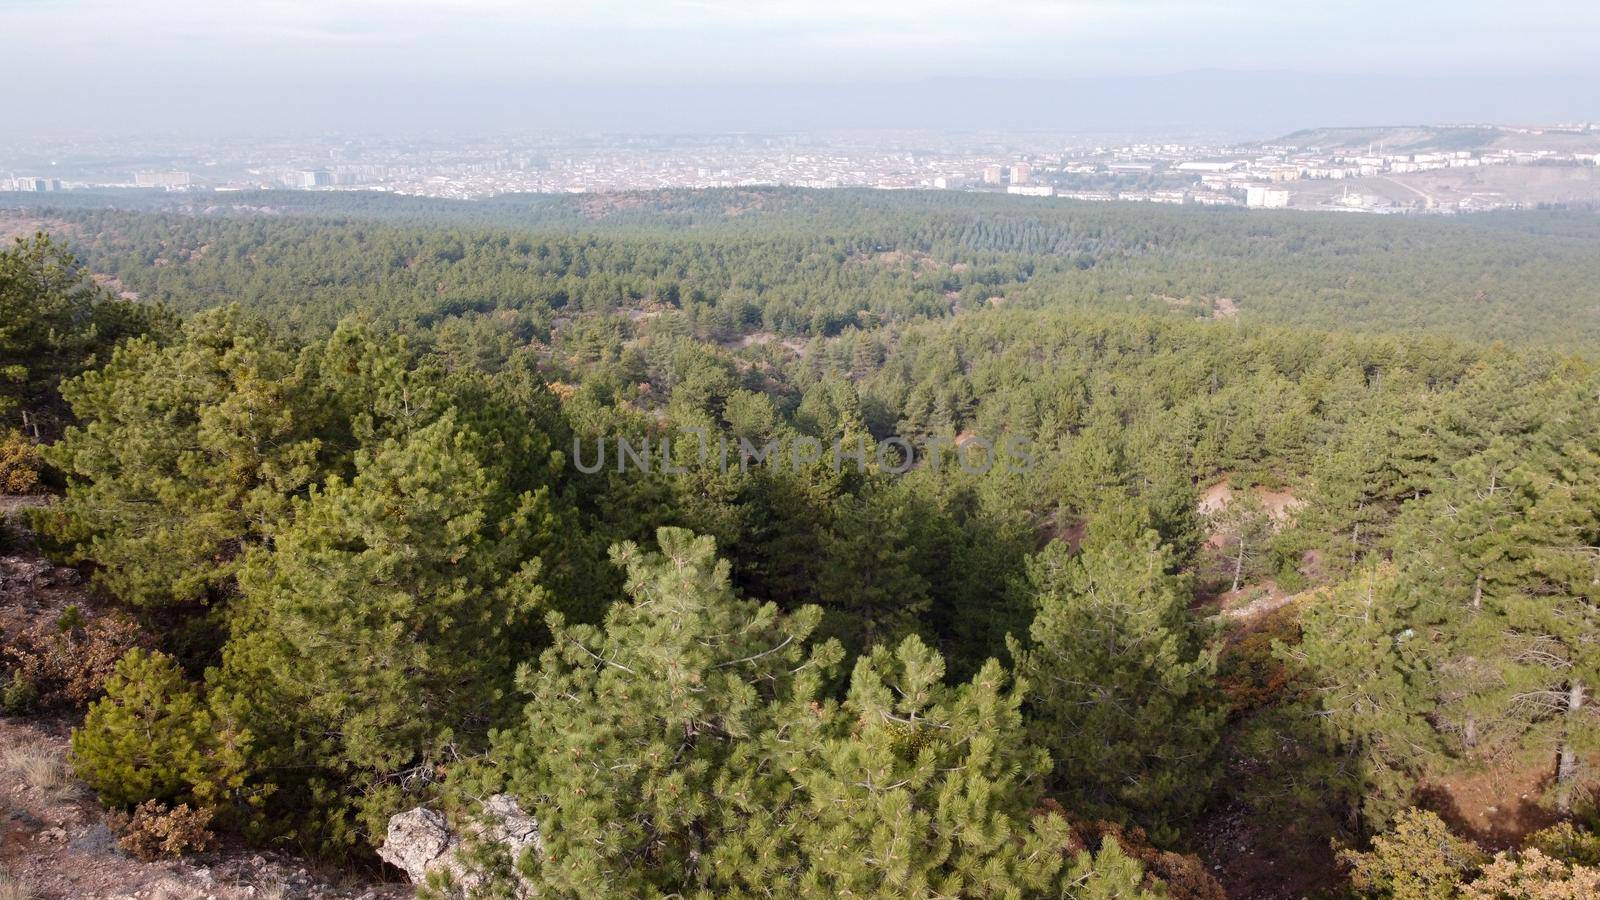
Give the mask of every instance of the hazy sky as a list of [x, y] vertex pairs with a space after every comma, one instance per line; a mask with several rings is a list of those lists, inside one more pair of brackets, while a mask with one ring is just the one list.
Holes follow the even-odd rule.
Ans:
[[1600, 4], [1575, 0], [1463, 0], [1417, 3], [1122, 0], [1118, 2], [891, 0], [639, 0], [268, 0], [246, 3], [137, 0], [0, 0], [0, 58], [12, 74], [4, 128], [38, 130], [379, 127], [525, 130], [536, 127], [746, 128], [904, 126], [1095, 128], [1146, 125], [1245, 127], [1393, 120], [1600, 118]]

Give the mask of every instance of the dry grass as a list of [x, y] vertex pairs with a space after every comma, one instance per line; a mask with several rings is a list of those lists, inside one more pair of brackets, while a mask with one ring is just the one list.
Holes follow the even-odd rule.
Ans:
[[26, 883], [0, 871], [0, 900], [32, 900], [33, 894]]
[[18, 777], [25, 783], [41, 793], [52, 794], [64, 792], [70, 784], [65, 762], [61, 755], [49, 749], [19, 744], [11, 746], [0, 753], [0, 765], [5, 771]]

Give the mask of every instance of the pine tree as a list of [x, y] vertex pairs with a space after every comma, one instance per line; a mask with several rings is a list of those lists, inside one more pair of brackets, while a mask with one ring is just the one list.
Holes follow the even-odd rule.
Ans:
[[1439, 728], [1458, 737], [1466, 752], [1496, 754], [1520, 739], [1523, 724], [1505, 692], [1504, 670], [1510, 663], [1503, 610], [1533, 583], [1540, 547], [1530, 517], [1542, 479], [1535, 469], [1517, 461], [1517, 452], [1509, 442], [1500, 439], [1483, 452], [1458, 462], [1425, 499], [1410, 506], [1399, 521], [1394, 539], [1408, 578], [1416, 584], [1426, 608], [1421, 611], [1426, 621], [1436, 621], [1447, 646], [1438, 653]]
[[1237, 592], [1247, 579], [1259, 573], [1261, 559], [1266, 555], [1273, 532], [1272, 521], [1258, 495], [1252, 490], [1245, 488], [1233, 492], [1226, 506], [1211, 516], [1212, 526], [1224, 542], [1217, 550], [1220, 574], [1229, 584], [1228, 590]]
[[1216, 657], [1187, 608], [1190, 595], [1183, 577], [1172, 575], [1171, 553], [1133, 510], [1110, 507], [1095, 516], [1080, 554], [1072, 557], [1064, 544], [1052, 544], [1028, 564], [1028, 578], [1038, 605], [1027, 643], [1012, 643], [1019, 675], [1030, 683], [1029, 711], [1036, 740], [1049, 749], [1056, 763], [1054, 785], [1084, 814], [1137, 821], [1164, 834], [1166, 825], [1191, 812], [1215, 773], [1214, 747], [1224, 712], [1206, 699]]
[[[794, 868], [777, 878], [746, 881], [751, 892], [792, 877], [802, 897], [1019, 896], [1059, 892], [1069, 827], [1058, 814], [1035, 813], [1049, 761], [1044, 751], [1028, 742], [1021, 712], [1024, 685], [1010, 682], [1002, 666], [992, 660], [968, 683], [946, 686], [942, 659], [913, 635], [892, 649], [882, 645], [857, 661], [845, 703], [814, 709], [791, 707], [793, 718], [782, 731], [776, 764], [794, 779], [793, 807], [784, 811], [783, 830], [796, 842]], [[1085, 881], [1118, 877], [1095, 865], [1097, 875], [1082, 872]], [[1143, 871], [1133, 862], [1135, 885]]]
[[532, 878], [544, 891], [581, 896], [687, 891], [715, 884], [713, 862], [721, 844], [782, 804], [785, 774], [761, 758], [763, 736], [773, 730], [776, 711], [813, 695], [823, 669], [839, 657], [837, 647], [808, 651], [805, 644], [821, 613], [812, 606], [784, 616], [776, 607], [738, 599], [730, 588], [728, 563], [717, 561], [713, 542], [679, 528], [658, 531], [659, 555], [626, 543], [613, 548], [613, 560], [625, 569], [628, 599], [613, 606], [602, 629], [551, 618], [552, 643], [535, 668], [525, 669], [519, 683], [530, 696], [520, 721], [496, 734], [494, 760], [508, 788], [540, 822], [546, 852], [533, 862]]
[[837, 896], [1146, 896], [1142, 867], [1109, 841], [1096, 856], [1067, 857], [1071, 834], [1061, 815], [1040, 810], [1047, 755], [1028, 741], [1021, 709], [1025, 689], [992, 660], [969, 684], [946, 685], [942, 658], [913, 635], [893, 649], [881, 645], [857, 660], [844, 702], [824, 698], [822, 688], [842, 654], [836, 642], [806, 647], [821, 614], [815, 606], [788, 613], [736, 597], [711, 540], [669, 527], [658, 532], [659, 554], [620, 544], [612, 555], [627, 571], [627, 599], [614, 605], [601, 629], [552, 619], [553, 644], [520, 679], [530, 696], [521, 721], [496, 733], [491, 765], [464, 773], [460, 787], [468, 795], [507, 789], [540, 823], [543, 848], [521, 861], [522, 892], [582, 896], [662, 894], [823, 898]]
[[1442, 663], [1450, 706], [1464, 708], [1463, 736], [1487, 728], [1495, 746], [1509, 744], [1512, 750], [1541, 750], [1555, 759], [1554, 801], [1559, 810], [1572, 810], [1583, 778], [1582, 763], [1600, 742], [1600, 716], [1588, 697], [1600, 674], [1600, 654], [1595, 653], [1593, 636], [1600, 627], [1600, 590], [1596, 590], [1600, 539], [1600, 479], [1592, 387], [1580, 380], [1546, 400], [1541, 432], [1516, 439], [1493, 438], [1485, 450], [1454, 467], [1458, 480], [1441, 488], [1447, 527], [1417, 570], [1443, 587], [1439, 596], [1459, 598], [1442, 615], [1448, 623], [1449, 655]]
[[1435, 624], [1427, 622], [1421, 597], [1391, 564], [1381, 564], [1363, 571], [1302, 608], [1302, 642], [1294, 647], [1278, 647], [1280, 655], [1303, 668], [1319, 689], [1321, 721], [1342, 762], [1344, 792], [1357, 799], [1350, 809], [1351, 831], [1380, 827], [1406, 802], [1419, 776], [1439, 757], [1441, 747], [1425, 716], [1434, 705], [1431, 671], [1436, 651], [1431, 637]]
[[1072, 900], [1160, 900], [1169, 896], [1158, 881], [1153, 884], [1138, 860], [1127, 854], [1116, 840], [1108, 837], [1102, 843], [1099, 849], [1091, 854], [1088, 850], [1079, 851], [1063, 880], [1062, 894]]
[[287, 773], [276, 805], [286, 814], [309, 793], [330, 792], [323, 815], [296, 825], [333, 847], [348, 846], [360, 832], [376, 835], [405, 792], [436, 780], [436, 767], [473, 749], [506, 708], [515, 663], [534, 649], [538, 636], [525, 627], [546, 607], [539, 550], [553, 545], [552, 523], [559, 521], [547, 491], [513, 493], [484, 465], [482, 438], [448, 413], [434, 423], [358, 454], [356, 475], [348, 482], [336, 477], [296, 506], [293, 523], [276, 534], [273, 548], [253, 552], [240, 574], [241, 594], [215, 687], [261, 740], [262, 767]]
[[1390, 424], [1374, 419], [1364, 419], [1354, 425], [1314, 466], [1311, 478], [1314, 489], [1298, 524], [1322, 554], [1322, 566], [1330, 575], [1339, 576], [1355, 570], [1372, 553], [1383, 546], [1401, 501], [1415, 496], [1417, 487], [1404, 479], [1396, 467], [1394, 433]]
[[1600, 649], [1594, 637], [1600, 633], [1600, 545], [1600, 469], [1600, 459], [1590, 431], [1585, 440], [1562, 441], [1548, 463], [1552, 476], [1523, 524], [1538, 552], [1535, 561], [1536, 576], [1525, 590], [1506, 597], [1496, 606], [1504, 626], [1505, 655], [1511, 662], [1504, 669], [1506, 699], [1529, 723], [1522, 745], [1552, 748], [1557, 758], [1553, 801], [1562, 814], [1573, 811], [1587, 758], [1600, 748], [1600, 710], [1591, 695], [1600, 680]]
[[834, 503], [833, 520], [822, 545], [823, 563], [816, 588], [826, 614], [823, 633], [840, 638], [850, 653], [865, 652], [880, 643], [893, 644], [916, 629], [930, 604], [929, 587], [919, 568], [918, 548], [914, 545], [916, 511], [907, 491], [894, 484], [881, 483], [863, 494], [843, 494]]
[[69, 479], [64, 500], [41, 518], [42, 531], [74, 548], [74, 558], [98, 562], [95, 577], [100, 585], [130, 603], [153, 606], [202, 600], [228, 592], [242, 550], [260, 544], [289, 511], [289, 499], [318, 477], [324, 464], [317, 428], [322, 418], [306, 373], [296, 354], [230, 310], [220, 310], [190, 319], [177, 342], [166, 347], [149, 338], [133, 339], [118, 349], [107, 367], [63, 384], [62, 391], [79, 422], [46, 455]]
[[0, 413], [34, 440], [53, 437], [62, 419], [57, 390], [59, 382], [101, 362], [121, 339], [151, 331], [164, 331], [169, 320], [158, 306], [120, 302], [92, 281], [85, 269], [65, 246], [41, 232], [0, 250]]

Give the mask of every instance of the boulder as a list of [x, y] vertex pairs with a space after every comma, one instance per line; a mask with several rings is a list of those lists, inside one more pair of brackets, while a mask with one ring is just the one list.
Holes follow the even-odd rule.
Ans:
[[443, 816], [433, 810], [420, 806], [390, 817], [385, 840], [378, 850], [379, 858], [404, 871], [412, 882], [419, 884], [425, 880], [427, 872], [441, 865], [453, 866], [455, 852], [459, 845], [459, 838], [451, 832]]
[[54, 567], [47, 561], [17, 556], [0, 557], [0, 584], [9, 589], [31, 587], [43, 577], [47, 576]]
[[[380, 858], [405, 872], [412, 883], [423, 884], [430, 872], [445, 871], [462, 886], [469, 887], [477, 880], [458, 858], [463, 839], [439, 812], [420, 806], [390, 817], [385, 840], [377, 852]], [[481, 840], [504, 845], [514, 861], [530, 847], [541, 853], [543, 848], [537, 820], [522, 810], [514, 798], [506, 794], [496, 794], [483, 802], [481, 819], [467, 826], [473, 836]]]
[[489, 840], [507, 845], [513, 860], [520, 859], [524, 851], [531, 846], [537, 854], [544, 851], [537, 821], [522, 810], [514, 798], [506, 794], [497, 794], [489, 798], [484, 805], [485, 821], [485, 835]]
[[110, 854], [123, 855], [115, 836], [104, 822], [97, 822], [73, 838], [69, 843], [69, 849], [90, 854]]
[[70, 587], [80, 585], [83, 580], [81, 573], [76, 569], [68, 567], [56, 567], [39, 574], [36, 579], [39, 585], [45, 587]]

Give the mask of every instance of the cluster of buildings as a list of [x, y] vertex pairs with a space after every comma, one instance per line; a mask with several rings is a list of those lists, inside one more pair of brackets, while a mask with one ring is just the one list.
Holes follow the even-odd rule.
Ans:
[[[72, 164], [38, 163], [39, 155], [7, 160], [9, 148], [0, 142], [0, 165], [51, 169], [51, 176], [21, 175], [0, 179], [0, 190], [37, 191], [122, 187], [179, 191], [225, 191], [254, 189], [379, 190], [403, 194], [468, 199], [518, 192], [559, 193], [774, 185], [1003, 192], [1031, 197], [1273, 209], [1294, 206], [1386, 211], [1435, 208], [1432, 197], [1394, 181], [1385, 192], [1370, 190], [1374, 179], [1414, 178], [1430, 171], [1533, 165], [1594, 166], [1600, 154], [1562, 151], [1524, 140], [1531, 149], [1500, 149], [1496, 141], [1482, 148], [1416, 151], [1180, 142], [1093, 143], [1083, 137], [891, 133], [831, 135], [756, 135], [555, 136], [411, 139], [388, 137], [254, 140], [218, 139], [187, 148], [124, 141], [53, 148]], [[1577, 133], [1600, 135], [1600, 126], [1581, 125]], [[1600, 141], [1575, 144], [1600, 150]]]
[[[768, 185], [910, 189], [931, 187], [958, 189], [981, 183], [987, 168], [1017, 152], [995, 150], [937, 136], [884, 134], [831, 136], [734, 134], [697, 136], [611, 136], [544, 138], [492, 138], [430, 141], [392, 138], [251, 142], [220, 140], [203, 146], [181, 148], [73, 146], [58, 155], [75, 161], [71, 164], [49, 162], [52, 181], [62, 189], [142, 188], [174, 191], [287, 189], [308, 190], [380, 190], [403, 194], [468, 199], [520, 192], [565, 193]], [[1029, 183], [1027, 162], [1006, 167], [992, 184]], [[7, 158], [7, 148], [0, 144], [0, 166], [39, 163]], [[972, 170], [971, 179], [944, 178], [943, 172]], [[33, 190], [0, 178], [0, 189]], [[118, 164], [118, 153], [146, 164]], [[163, 157], [168, 165], [150, 167], [151, 157]]]
[[[1004, 165], [991, 164], [974, 173], [943, 174], [926, 185], [935, 189], [1004, 190], [1008, 193], [1087, 200], [1279, 209], [1293, 206], [1378, 212], [1437, 211], [1519, 205], [1515, 200], [1502, 197], [1490, 202], [1457, 199], [1448, 208], [1428, 191], [1407, 186], [1415, 180], [1395, 181], [1394, 176], [1412, 176], [1437, 170], [1471, 170], [1489, 167], [1532, 166], [1600, 166], [1600, 143], [1587, 144], [1588, 150], [1489, 148], [1453, 150], [1387, 151], [1377, 146], [1359, 150], [1250, 145], [1237, 147], [1163, 143], [1137, 143], [1064, 152]], [[1364, 179], [1386, 183], [1387, 191], [1370, 191], [1370, 183], [1355, 184]], [[1325, 182], [1352, 182], [1338, 189]], [[1592, 133], [1587, 124], [1578, 133]]]
[[19, 192], [40, 192], [59, 191], [63, 189], [61, 179], [31, 176], [14, 176], [9, 178], [0, 178], [0, 189]]

